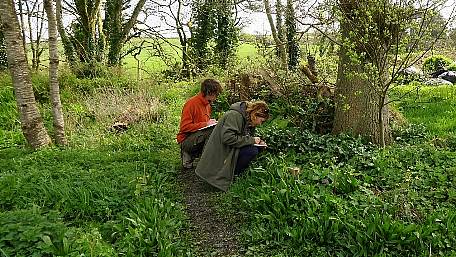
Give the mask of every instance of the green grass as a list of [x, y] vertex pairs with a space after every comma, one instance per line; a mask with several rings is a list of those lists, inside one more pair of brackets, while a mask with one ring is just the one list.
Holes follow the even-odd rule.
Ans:
[[244, 43], [240, 45], [237, 50], [237, 57], [242, 60], [249, 58], [254, 58], [258, 56], [257, 49], [258, 48], [254, 45], [250, 43]]
[[[174, 181], [175, 173], [174, 162], [161, 159], [163, 153], [156, 149], [149, 151], [107, 148], [91, 149], [50, 149], [34, 152], [11, 148], [0, 151], [0, 158], [3, 160], [0, 165], [0, 222], [10, 223], [18, 210], [28, 210], [38, 208], [40, 217], [51, 211], [56, 211], [58, 216], [65, 225], [62, 229], [63, 238], [71, 242], [81, 241], [86, 234], [81, 232], [91, 227], [102, 234], [95, 246], [103, 249], [107, 247], [113, 256], [125, 254], [132, 256], [146, 256], [153, 251], [161, 256], [185, 255], [187, 246], [185, 240], [180, 231], [185, 226], [183, 209], [179, 196], [175, 191]], [[80, 245], [71, 245], [65, 254], [90, 254], [90, 249], [79, 249]], [[0, 247], [14, 256], [17, 249], [9, 247], [9, 239], [0, 240]], [[36, 227], [42, 224], [31, 224]], [[27, 242], [33, 246], [34, 242]], [[79, 233], [70, 233], [75, 230]]]
[[[123, 67], [131, 74], [136, 74], [136, 70], [138, 66], [138, 59], [139, 61], [139, 67], [144, 70], [140, 72], [144, 73], [145, 71], [154, 73], [162, 71], [168, 69], [168, 65], [172, 65], [176, 61], [177, 61], [181, 53], [178, 47], [180, 44], [178, 38], [174, 38], [166, 40], [170, 43], [168, 43], [161, 39], [157, 40], [147, 39], [143, 45], [145, 47], [135, 59], [134, 55], [132, 54], [127, 55], [123, 60]], [[127, 44], [124, 48], [126, 50], [135, 46], [140, 45], [143, 40], [141, 39], [137, 39]], [[163, 60], [164, 58], [166, 62]]]
[[[137, 57], [139, 60], [139, 67], [143, 70], [140, 70], [141, 77], [148, 77], [148, 75], [160, 72], [169, 69], [173, 69], [174, 62], [180, 61], [181, 52], [179, 40], [175, 38], [166, 39], [169, 43], [159, 40], [155, 42], [149, 39], [144, 46], [150, 46], [143, 50]], [[247, 60], [254, 60], [259, 57], [256, 46], [250, 43], [243, 43], [238, 46], [236, 54], [236, 57], [239, 62], [243, 62]], [[125, 68], [129, 74], [136, 75], [138, 65], [138, 61], [130, 54], [124, 58], [123, 63]], [[135, 40], [126, 46], [125, 49], [140, 44], [141, 40]], [[158, 47], [163, 50], [164, 55], [158, 56], [157, 46]], [[155, 49], [151, 47], [155, 45]], [[165, 62], [162, 57], [167, 61]]]
[[418, 124], [424, 124], [432, 134], [442, 136], [451, 133], [456, 133], [456, 87], [452, 86], [429, 87], [423, 86], [417, 87], [411, 85], [397, 88], [393, 92], [393, 98], [401, 100], [396, 105], [398, 108], [410, 122]]

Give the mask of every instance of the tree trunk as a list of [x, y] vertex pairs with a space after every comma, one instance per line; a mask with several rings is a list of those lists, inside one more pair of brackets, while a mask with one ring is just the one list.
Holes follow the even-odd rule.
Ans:
[[97, 33], [98, 17], [100, 13], [99, 9], [101, 8], [101, 0], [74, 0], [74, 10], [77, 17], [77, 22], [73, 26], [73, 37], [70, 39], [73, 41], [73, 45], [76, 49], [75, 53], [77, 53], [80, 61], [89, 64], [91, 64], [97, 60], [98, 37]]
[[49, 55], [49, 71], [50, 91], [52, 107], [53, 122], [55, 137], [55, 142], [59, 145], [66, 145], [67, 141], [65, 137], [64, 123], [64, 119], [60, 97], [60, 94], [58, 78], [58, 70], [59, 60], [57, 44], [57, 29], [56, 18], [54, 13], [54, 9], [52, 5], [51, 0], [44, 0], [44, 7], [47, 15], [48, 21]]
[[120, 64], [121, 56], [121, 52], [124, 45], [127, 40], [128, 42], [128, 35], [135, 24], [136, 24], [138, 16], [141, 10], [145, 3], [145, 0], [139, 0], [135, 7], [131, 16], [129, 20], [125, 24], [124, 22], [122, 13], [123, 1], [119, 0], [115, 0], [108, 4], [112, 5], [109, 7], [107, 3], [106, 15], [110, 19], [107, 23], [108, 28], [104, 28], [108, 33], [109, 43], [108, 64], [111, 66], [115, 66]]
[[297, 34], [296, 32], [297, 30], [295, 13], [293, 4], [292, 0], [287, 0], [287, 4], [285, 14], [286, 37], [286, 42], [288, 58], [288, 67], [291, 71], [295, 69], [299, 63], [299, 58], [300, 52], [299, 45], [296, 38]]
[[[27, 51], [25, 37], [25, 27], [23, 11], [23, 5], [22, 0], [19, 0], [18, 2], [20, 22], [21, 31], [22, 35], [22, 41], [25, 54]], [[27, 60], [27, 55], [26, 58]]]
[[11, 74], [20, 116], [22, 131], [28, 143], [35, 149], [49, 145], [51, 142], [50, 138], [44, 126], [42, 118], [37, 107], [33, 92], [30, 74], [24, 52], [19, 24], [12, 0], [2, 0], [0, 3], [0, 17], [1, 27], [4, 33], [9, 67]]
[[271, 8], [270, 5], [269, 0], [263, 0], [264, 5], [268, 21], [269, 21], [270, 26], [273, 38], [280, 57], [281, 63], [283, 67], [287, 67], [287, 59], [285, 46], [284, 42], [281, 41], [277, 33], [272, 16]]
[[73, 69], [76, 63], [75, 51], [73, 46], [66, 33], [65, 29], [63, 25], [61, 13], [62, 13], [61, 0], [56, 0], [56, 19], [57, 27], [64, 49], [64, 51], [65, 55], [71, 69], [72, 68]]
[[183, 6], [182, 0], [178, 0], [178, 7], [176, 15], [175, 22], [176, 29], [179, 39], [182, 50], [182, 66], [181, 71], [183, 76], [187, 78], [190, 76], [190, 70], [188, 60], [188, 43], [187, 36], [183, 27], [183, 25], [181, 20], [182, 4]]
[[[96, 58], [98, 62], [103, 62], [105, 58], [104, 57], [106, 45], [106, 37], [103, 28], [103, 23], [102, 16], [99, 12], [98, 17], [97, 33], [99, 37], [97, 51], [97, 58]], [[101, 11], [101, 8], [98, 10]]]
[[[342, 45], [339, 54], [339, 64], [337, 82], [335, 93], [335, 117], [333, 133], [350, 133], [367, 137], [371, 142], [381, 145], [388, 144], [391, 140], [391, 136], [389, 127], [388, 108], [384, 104], [386, 100], [379, 92], [379, 88], [367, 79], [363, 64], [353, 62], [348, 55], [348, 50]], [[341, 27], [342, 38], [348, 38], [348, 28], [347, 24], [342, 22]], [[379, 101], [382, 102], [381, 107]]]

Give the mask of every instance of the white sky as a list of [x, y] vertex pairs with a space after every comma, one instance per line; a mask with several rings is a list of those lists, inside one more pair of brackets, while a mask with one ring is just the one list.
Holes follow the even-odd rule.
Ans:
[[[253, 12], [247, 13], [242, 11], [239, 15], [242, 19], [243, 23], [242, 32], [250, 34], [262, 35], [271, 33], [269, 24], [267, 20], [266, 14], [261, 12]], [[446, 6], [441, 14], [445, 17], [448, 17], [452, 10], [455, 5], [456, 0], [448, 0]], [[158, 17], [150, 17], [147, 21], [148, 24], [154, 24], [162, 27], [166, 26], [165, 22]], [[67, 26], [70, 23], [71, 17], [64, 15], [64, 22]], [[168, 32], [163, 36], [170, 37], [175, 37], [177, 36], [175, 32]], [[45, 24], [42, 37], [47, 38], [46, 24]], [[456, 27], [455, 26], [454, 22], [452, 27]], [[271, 3], [272, 6], [274, 3]], [[167, 1], [169, 0], [162, 0]], [[426, 1], [428, 0], [421, 0]], [[274, 19], [275, 22], [275, 16]]]
[[[270, 26], [265, 13], [256, 12], [252, 13], [243, 13], [239, 16], [246, 19], [251, 22], [245, 22], [245, 26], [242, 28], [242, 32], [250, 34], [261, 35], [267, 34], [271, 34]], [[445, 5], [441, 12], [442, 16], [447, 19], [451, 14], [455, 18], [456, 13], [456, 9], [454, 9], [456, 4], [456, 0], [447, 0]], [[455, 20], [449, 25], [452, 27], [456, 27]], [[275, 18], [273, 14], [274, 21], [275, 23]], [[424, 2], [428, 0], [423, 0]]]
[[246, 19], [246, 22], [244, 22], [244, 27], [242, 28], [242, 32], [250, 34], [261, 35], [267, 34], [271, 34], [270, 26], [266, 17], [266, 14], [264, 13], [255, 12], [255, 13], [248, 14], [244, 13], [240, 16], [245, 19]]

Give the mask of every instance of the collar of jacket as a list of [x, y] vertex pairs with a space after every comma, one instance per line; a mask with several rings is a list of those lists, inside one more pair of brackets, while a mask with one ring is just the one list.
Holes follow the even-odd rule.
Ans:
[[201, 91], [198, 95], [198, 99], [205, 105], [209, 105], [209, 104], [208, 100], [204, 97], [202, 92]]
[[230, 110], [234, 110], [240, 113], [247, 122], [248, 118], [247, 120], [246, 107], [246, 102], [235, 102], [237, 103], [233, 103], [230, 107]]

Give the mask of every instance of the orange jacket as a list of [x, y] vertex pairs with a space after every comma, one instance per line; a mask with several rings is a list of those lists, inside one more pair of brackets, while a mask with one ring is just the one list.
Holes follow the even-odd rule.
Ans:
[[177, 142], [180, 143], [186, 138], [188, 133], [194, 132], [201, 128], [206, 126], [211, 116], [211, 106], [207, 100], [206, 100], [201, 92], [199, 94], [191, 98], [184, 104], [181, 117], [179, 134], [178, 132], [177, 137]]

